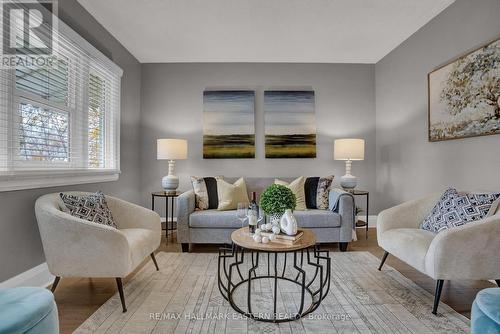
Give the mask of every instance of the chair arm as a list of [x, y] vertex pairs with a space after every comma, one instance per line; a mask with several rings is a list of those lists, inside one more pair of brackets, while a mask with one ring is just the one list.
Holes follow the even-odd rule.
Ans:
[[195, 195], [193, 190], [190, 190], [183, 193], [177, 197], [177, 239], [179, 243], [190, 243], [189, 228], [189, 215], [195, 211]]
[[124, 234], [118, 230], [112, 227], [83, 220], [72, 216], [56, 209], [41, 208], [37, 201], [35, 207], [36, 215], [48, 268], [53, 275], [65, 277], [123, 277], [132, 271], [129, 244]]
[[382, 233], [388, 230], [398, 228], [418, 228], [425, 218], [430, 212], [439, 199], [442, 194], [436, 193], [420, 199], [409, 201], [385, 210], [379, 213], [377, 219], [377, 235], [379, 239]]
[[339, 214], [341, 223], [340, 228], [340, 242], [349, 242], [353, 240], [355, 224], [355, 202], [354, 197], [350, 193], [338, 188], [332, 188], [329, 193], [329, 208], [330, 210]]
[[427, 274], [435, 279], [471, 279], [475, 280], [492, 279], [500, 279], [500, 257], [497, 255], [500, 248], [500, 215], [496, 215], [479, 221], [456, 227], [439, 232], [430, 244], [425, 260], [425, 266]]
[[129, 228], [140, 228], [152, 230], [161, 233], [161, 218], [156, 212], [135, 204], [110, 196], [106, 196], [106, 200], [111, 211], [114, 219], [117, 225], [120, 229]]

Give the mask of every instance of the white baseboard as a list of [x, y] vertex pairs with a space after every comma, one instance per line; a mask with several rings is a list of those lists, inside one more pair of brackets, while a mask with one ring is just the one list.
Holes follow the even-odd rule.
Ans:
[[54, 277], [49, 271], [46, 263], [45, 262], [20, 274], [0, 283], [0, 288], [10, 288], [27, 286], [36, 287], [46, 287], [50, 285], [53, 281]]
[[[368, 218], [368, 227], [371, 228], [375, 228], [376, 226], [377, 219], [377, 215], [369, 215]], [[356, 217], [356, 220], [361, 220], [365, 221], [366, 219], [366, 215], [360, 215]]]

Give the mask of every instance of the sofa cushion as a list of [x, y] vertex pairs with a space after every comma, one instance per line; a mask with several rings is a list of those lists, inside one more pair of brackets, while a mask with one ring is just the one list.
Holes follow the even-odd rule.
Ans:
[[241, 221], [237, 218], [237, 214], [236, 210], [223, 211], [213, 210], [205, 210], [201, 211], [196, 211], [191, 214], [189, 218], [189, 226], [193, 228], [238, 228], [242, 227]]
[[312, 228], [318, 228], [339, 227], [341, 224], [340, 214], [327, 210], [322, 210], [312, 209], [305, 211], [294, 211], [294, 216], [296, 217], [297, 221], [299, 227]]
[[429, 247], [436, 234], [432, 232], [421, 229], [411, 228], [398, 228], [388, 230], [380, 234], [378, 241], [379, 245], [385, 250], [425, 274], [425, 257]]
[[[237, 219], [236, 210], [227, 211], [205, 210], [203, 211], [196, 211], [191, 214], [189, 220], [189, 226], [193, 228], [241, 228], [241, 222]], [[305, 211], [294, 211], [299, 227], [312, 228], [339, 227], [341, 223], [339, 214], [326, 210], [309, 210]]]

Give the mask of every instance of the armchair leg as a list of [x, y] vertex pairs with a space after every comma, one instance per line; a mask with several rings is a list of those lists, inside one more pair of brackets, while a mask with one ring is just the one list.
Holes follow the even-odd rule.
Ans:
[[159, 268], [156, 260], [155, 255], [154, 253], [151, 253], [151, 257], [153, 262], [155, 266], [157, 271], [159, 271]]
[[496, 280], [495, 281], [498, 287], [500, 287], [500, 279]]
[[60, 280], [60, 276], [56, 276], [53, 283], [51, 287], [51, 292], [54, 293], [54, 291], [55, 291]]
[[435, 316], [437, 314], [438, 304], [439, 306], [440, 297], [444, 281], [445, 280], [437, 280], [435, 294], [434, 300], [434, 304], [432, 312]]
[[116, 281], [120, 297], [123, 311], [123, 313], [127, 312], [124, 295], [123, 288], [122, 279], [120, 278], [116, 278]]
[[185, 252], [189, 252], [189, 243], [181, 243], [182, 252], [185, 253]]
[[348, 246], [348, 242], [339, 242], [339, 249], [341, 252], [345, 252], [346, 251]]
[[382, 267], [386, 260], [389, 254], [387, 251], [385, 251], [380, 264], [378, 268], [379, 271], [381, 271]]

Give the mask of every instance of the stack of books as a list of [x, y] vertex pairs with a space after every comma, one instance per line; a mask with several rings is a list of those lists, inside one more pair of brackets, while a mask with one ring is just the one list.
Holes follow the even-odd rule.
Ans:
[[[281, 243], [290, 245], [293, 244], [302, 238], [304, 232], [299, 230], [296, 235], [291, 236], [283, 233], [277, 234], [275, 238], [272, 242]], [[270, 232], [261, 232], [261, 235], [264, 236], [268, 237], [274, 233]]]

